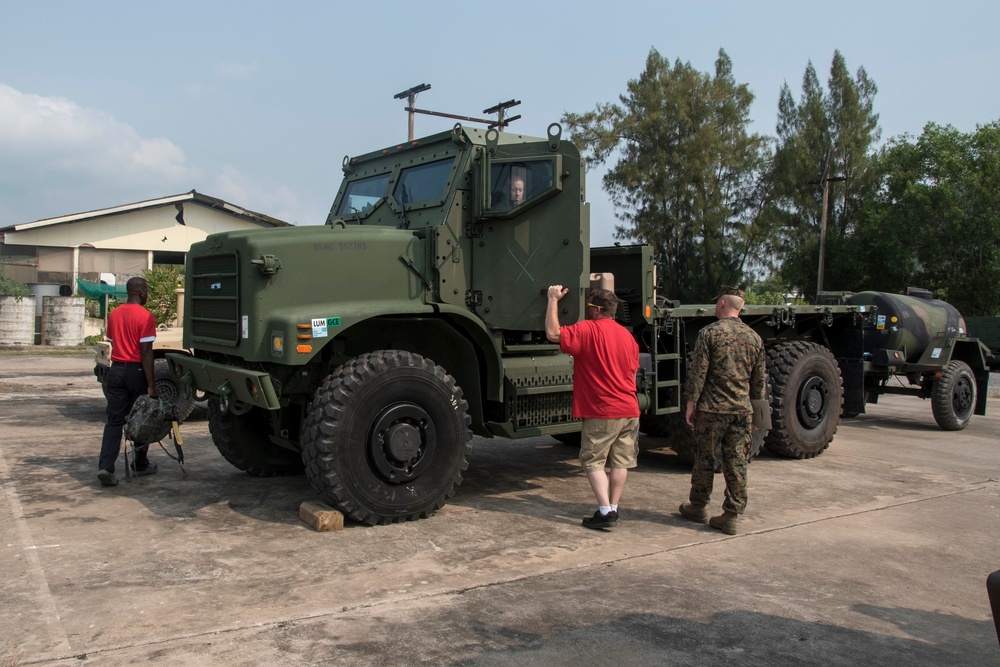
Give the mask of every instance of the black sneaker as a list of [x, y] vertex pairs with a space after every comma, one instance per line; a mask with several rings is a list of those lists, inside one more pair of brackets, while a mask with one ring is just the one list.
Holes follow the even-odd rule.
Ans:
[[592, 517], [587, 517], [582, 520], [582, 525], [587, 528], [596, 529], [613, 528], [617, 525], [618, 512], [610, 512], [606, 515], [602, 515], [598, 509]]
[[144, 476], [152, 475], [156, 473], [158, 469], [157, 463], [150, 461], [146, 467], [142, 469], [137, 469], [133, 468], [134, 474], [139, 477]]
[[109, 487], [117, 486], [119, 483], [117, 478], [114, 473], [107, 470], [99, 470], [98, 476], [97, 476], [102, 486]]

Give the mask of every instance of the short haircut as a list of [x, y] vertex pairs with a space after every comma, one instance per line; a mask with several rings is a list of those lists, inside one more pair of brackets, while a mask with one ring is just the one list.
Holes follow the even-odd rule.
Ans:
[[745, 303], [745, 300], [739, 296], [732, 294], [725, 294], [718, 297], [722, 299], [728, 308], [738, 310], [742, 310]]
[[144, 277], [132, 277], [127, 281], [126, 288], [128, 294], [137, 294], [148, 288], [148, 283]]
[[597, 288], [591, 290], [588, 297], [589, 302], [600, 307], [601, 312], [614, 316], [617, 311], [618, 303], [618, 297], [610, 290]]

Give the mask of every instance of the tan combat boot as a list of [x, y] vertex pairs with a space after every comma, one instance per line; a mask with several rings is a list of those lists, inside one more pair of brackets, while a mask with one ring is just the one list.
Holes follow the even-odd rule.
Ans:
[[722, 515], [712, 517], [709, 521], [709, 525], [729, 535], [736, 535], [737, 529], [738, 515], [731, 512], [725, 511]]
[[706, 506], [702, 505], [697, 505], [690, 503], [685, 503], [679, 506], [679, 513], [685, 518], [691, 521], [704, 524], [709, 521], [709, 514]]

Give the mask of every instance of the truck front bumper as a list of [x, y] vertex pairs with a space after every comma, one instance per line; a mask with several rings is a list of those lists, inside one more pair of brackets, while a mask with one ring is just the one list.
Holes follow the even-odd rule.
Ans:
[[196, 391], [217, 395], [222, 406], [226, 409], [236, 401], [250, 407], [258, 407], [270, 410], [278, 410], [281, 406], [269, 373], [250, 370], [200, 359], [181, 353], [169, 353], [165, 355], [170, 365], [171, 371], [177, 377], [185, 388], [185, 398], [190, 397]]

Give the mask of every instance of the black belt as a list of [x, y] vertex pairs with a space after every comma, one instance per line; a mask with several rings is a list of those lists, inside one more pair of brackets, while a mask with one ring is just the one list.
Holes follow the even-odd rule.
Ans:
[[116, 366], [121, 366], [127, 368], [142, 368], [141, 362], [130, 362], [114, 361], [113, 359], [112, 364]]

